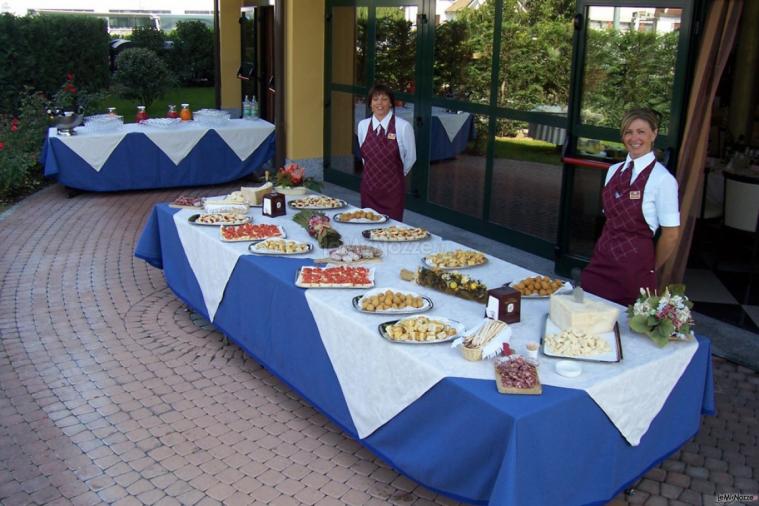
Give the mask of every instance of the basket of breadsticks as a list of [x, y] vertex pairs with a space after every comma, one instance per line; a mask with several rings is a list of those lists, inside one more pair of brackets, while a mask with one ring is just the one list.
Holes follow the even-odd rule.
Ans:
[[485, 318], [477, 325], [462, 336], [454, 341], [452, 346], [459, 348], [464, 358], [470, 361], [477, 361], [497, 355], [501, 349], [504, 342], [510, 341], [511, 330], [507, 324], [501, 321]]

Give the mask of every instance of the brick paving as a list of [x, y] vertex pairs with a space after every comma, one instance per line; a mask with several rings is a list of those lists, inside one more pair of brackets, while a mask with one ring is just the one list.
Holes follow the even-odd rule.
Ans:
[[[28, 198], [0, 217], [0, 486], [1, 505], [175, 504], [286, 505], [457, 504], [404, 478], [352, 440], [192, 312], [188, 312], [165, 284], [162, 272], [133, 257], [134, 247], [152, 205], [185, 194], [204, 194], [203, 189], [80, 195], [70, 200], [61, 186], [54, 186]], [[759, 374], [716, 357], [713, 362], [719, 415], [703, 418], [700, 434], [638, 482], [634, 495], [621, 494], [609, 504], [680, 505], [714, 504], [716, 493], [759, 493], [759, 451], [757, 423], [757, 393]]]

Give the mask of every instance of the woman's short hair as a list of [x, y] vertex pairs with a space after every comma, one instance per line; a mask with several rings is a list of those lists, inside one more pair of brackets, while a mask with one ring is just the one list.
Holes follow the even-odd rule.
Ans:
[[387, 95], [390, 100], [391, 108], [394, 108], [395, 100], [394, 95], [388, 86], [381, 84], [375, 84], [369, 91], [367, 97], [368, 103], [371, 104], [372, 98], [377, 95]]
[[652, 109], [648, 108], [636, 108], [627, 111], [621, 121], [621, 125], [620, 132], [623, 137], [624, 133], [633, 121], [639, 119], [647, 122], [652, 130], [656, 132], [658, 130], [660, 119], [660, 114]]

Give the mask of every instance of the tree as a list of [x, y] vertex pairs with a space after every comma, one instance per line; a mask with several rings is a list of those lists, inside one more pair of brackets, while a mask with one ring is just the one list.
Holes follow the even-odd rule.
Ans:
[[162, 31], [150, 26], [136, 27], [129, 38], [133, 43], [135, 47], [139, 47], [151, 50], [157, 54], [160, 57], [165, 60], [165, 48], [166, 36]]
[[126, 98], [134, 98], [139, 100], [142, 105], [149, 107], [155, 99], [166, 93], [175, 83], [167, 66], [153, 51], [143, 48], [130, 48], [123, 51], [116, 59], [116, 71], [113, 77], [117, 93]]
[[214, 42], [213, 33], [202, 21], [180, 21], [170, 37], [174, 44], [171, 54], [171, 68], [180, 81], [187, 84], [196, 84], [202, 82], [210, 84], [214, 82], [215, 71], [214, 60]]

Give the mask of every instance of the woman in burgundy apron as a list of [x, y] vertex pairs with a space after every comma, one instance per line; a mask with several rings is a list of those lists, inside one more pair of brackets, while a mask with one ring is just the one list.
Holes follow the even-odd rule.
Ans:
[[360, 122], [358, 130], [361, 155], [364, 163], [360, 190], [362, 208], [371, 208], [401, 222], [405, 205], [405, 175], [414, 163], [416, 157], [413, 133], [413, 129], [409, 123], [393, 114], [394, 99], [390, 90], [382, 85], [376, 85], [370, 90], [368, 98], [371, 104], [373, 116]]
[[[643, 202], [650, 201], [652, 196], [659, 197], [658, 187], [647, 184], [654, 170], [659, 170], [654, 181], [664, 181], [671, 189], [673, 184], [667, 178], [674, 179], [661, 165], [658, 169], [652, 151], [658, 125], [658, 119], [651, 110], [634, 110], [626, 113], [622, 123], [622, 139], [628, 151], [626, 163], [610, 168], [613, 172], [602, 191], [602, 202], [606, 221], [601, 236], [595, 246], [590, 264], [582, 272], [582, 287], [589, 292], [623, 305], [632, 304], [640, 294], [641, 287], [653, 291], [657, 289], [656, 269], [662, 265], [673, 252], [679, 236], [679, 213], [661, 213], [662, 205], [653, 202], [650, 212], [662, 216], [646, 217]], [[654, 244], [654, 232], [648, 220], [654, 220], [654, 228], [662, 227], [662, 234], [657, 245]], [[670, 201], [674, 199], [676, 209], [677, 191], [675, 182], [674, 196], [668, 195]], [[647, 198], [646, 192], [652, 192]]]

